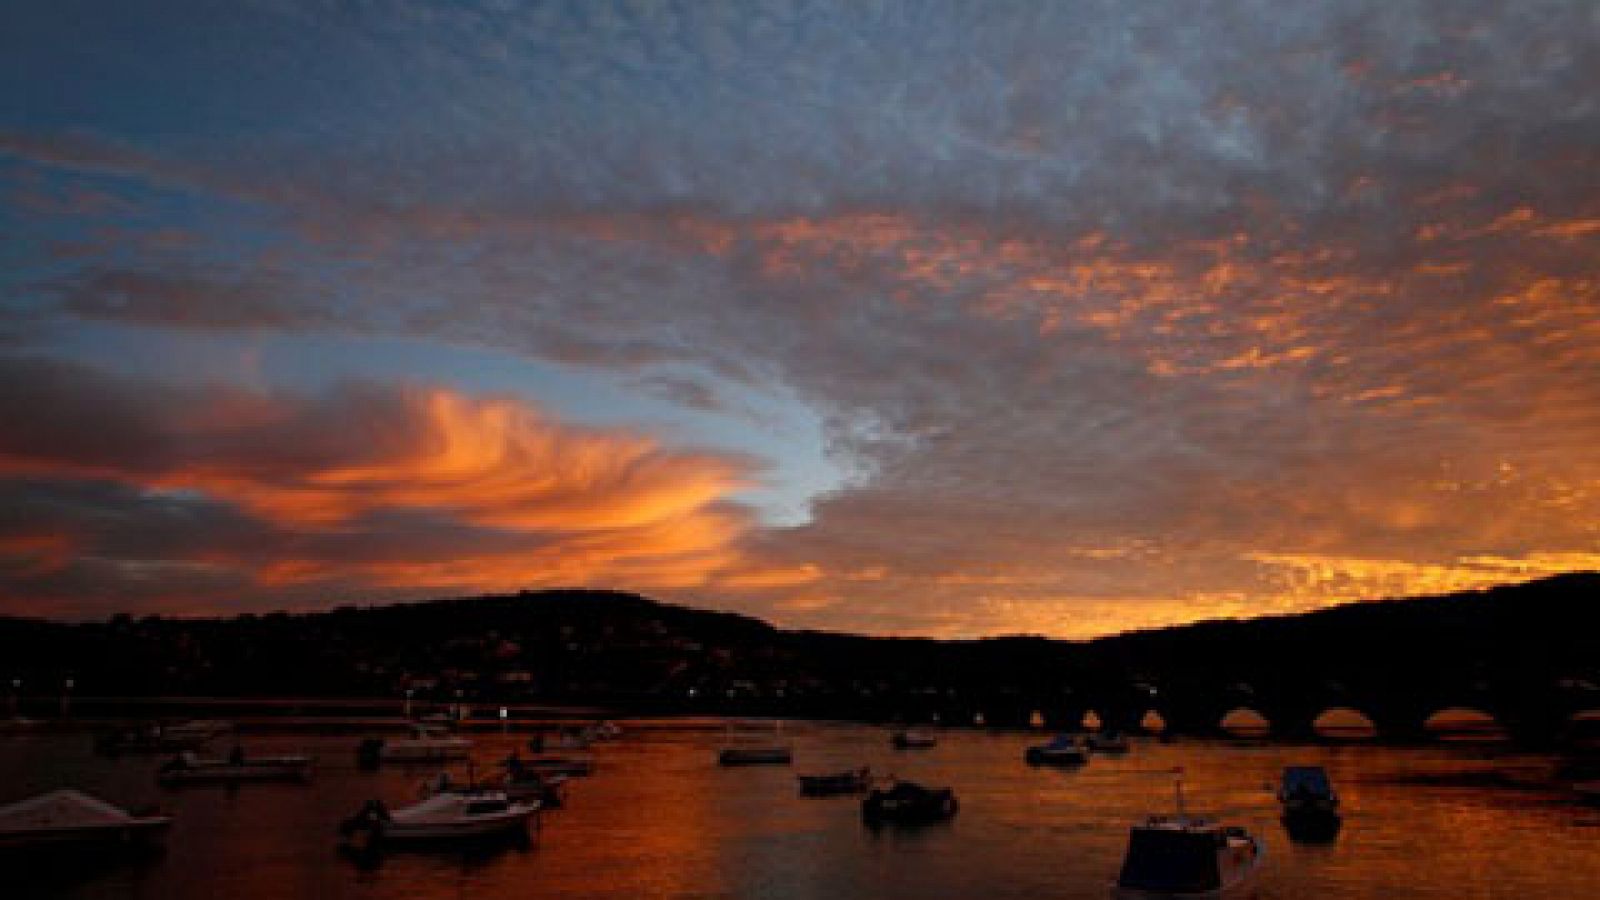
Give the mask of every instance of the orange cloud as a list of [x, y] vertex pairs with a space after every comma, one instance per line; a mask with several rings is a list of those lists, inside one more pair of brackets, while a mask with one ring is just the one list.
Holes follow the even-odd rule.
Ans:
[[[116, 579], [183, 565], [236, 576], [246, 594], [311, 596], [328, 585], [351, 591], [473, 591], [561, 585], [622, 586], [645, 590], [694, 588], [719, 575], [754, 578], [737, 546], [751, 525], [749, 512], [728, 499], [751, 483], [754, 462], [732, 455], [666, 448], [650, 437], [622, 429], [594, 429], [558, 422], [517, 399], [470, 397], [443, 388], [352, 389], [323, 398], [211, 388], [170, 390], [57, 365], [13, 372], [21, 384], [54, 383], [59, 391], [51, 407], [0, 399], [17, 430], [0, 437], [0, 473], [11, 480], [8, 496], [25, 499], [37, 509], [0, 520], [0, 599], [46, 594], [52, 574], [79, 578], [74, 591], [114, 590]], [[175, 518], [168, 533], [156, 522], [139, 531], [135, 507], [153, 507]]]

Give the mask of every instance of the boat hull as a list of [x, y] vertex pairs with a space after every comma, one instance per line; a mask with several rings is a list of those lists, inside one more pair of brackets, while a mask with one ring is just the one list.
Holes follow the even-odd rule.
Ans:
[[30, 828], [26, 829], [0, 830], [0, 850], [10, 852], [40, 848], [84, 844], [145, 845], [160, 842], [170, 830], [171, 822], [169, 818], [162, 817], [121, 823], [79, 826]]
[[526, 830], [528, 821], [535, 811], [530, 807], [524, 810], [515, 810], [502, 814], [487, 815], [473, 821], [456, 823], [409, 823], [393, 822], [385, 824], [377, 830], [377, 837], [386, 842], [467, 840]]

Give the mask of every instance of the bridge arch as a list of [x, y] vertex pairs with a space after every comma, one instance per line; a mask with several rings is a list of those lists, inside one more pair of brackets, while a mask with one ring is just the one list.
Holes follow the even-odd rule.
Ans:
[[1159, 734], [1167, 730], [1167, 723], [1164, 716], [1157, 709], [1150, 709], [1145, 711], [1138, 721], [1137, 726], [1140, 731], [1152, 734]]
[[1368, 740], [1377, 737], [1378, 729], [1373, 719], [1358, 709], [1348, 706], [1334, 706], [1323, 710], [1311, 722], [1312, 731], [1319, 737], [1326, 739], [1343, 740]]
[[1263, 714], [1253, 708], [1240, 706], [1233, 709], [1224, 714], [1218, 722], [1218, 727], [1230, 735], [1238, 737], [1264, 737], [1272, 731], [1272, 723]]
[[1479, 708], [1464, 706], [1451, 706], [1436, 711], [1423, 720], [1422, 729], [1428, 736], [1441, 739], [1468, 740], [1502, 740], [1508, 736], [1506, 729], [1495, 716]]

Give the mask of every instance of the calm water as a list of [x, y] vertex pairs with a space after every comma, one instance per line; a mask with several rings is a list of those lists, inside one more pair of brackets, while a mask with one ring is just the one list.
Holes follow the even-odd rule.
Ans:
[[[571, 785], [566, 809], [549, 812], [530, 847], [475, 854], [402, 854], [361, 869], [336, 853], [335, 824], [370, 796], [400, 804], [415, 796], [426, 769], [361, 772], [354, 766], [355, 737], [269, 735], [246, 741], [256, 753], [307, 749], [321, 759], [311, 786], [192, 787], [169, 791], [154, 786], [155, 758], [103, 759], [91, 754], [87, 735], [0, 736], [0, 803], [59, 786], [79, 786], [125, 805], [157, 801], [178, 817], [164, 856], [104, 870], [31, 874], [29, 889], [0, 872], [0, 896], [210, 898], [701, 897], [824, 898], [871, 897], [1103, 897], [1119, 863], [1129, 824], [1148, 812], [1171, 810], [1171, 767], [1184, 765], [1191, 808], [1243, 824], [1267, 840], [1266, 864], [1255, 896], [1338, 898], [1600, 897], [1600, 814], [1548, 789], [1473, 786], [1486, 771], [1531, 780], [1549, 771], [1551, 759], [1457, 744], [1418, 748], [1238, 746], [1222, 742], [1138, 743], [1124, 759], [1100, 757], [1080, 771], [1033, 769], [1020, 762], [1031, 736], [948, 731], [932, 750], [896, 752], [878, 728], [798, 724], [784, 732], [796, 749], [796, 766], [722, 769], [713, 760], [723, 736], [713, 731], [640, 731], [597, 749], [598, 773]], [[871, 832], [860, 824], [858, 798], [800, 798], [793, 775], [863, 765], [957, 790], [963, 807], [953, 824]], [[1294, 845], [1282, 831], [1267, 784], [1290, 761], [1328, 765], [1343, 795], [1347, 812], [1344, 833], [1330, 846]], [[519, 737], [479, 736], [477, 758], [485, 763], [510, 751]]]

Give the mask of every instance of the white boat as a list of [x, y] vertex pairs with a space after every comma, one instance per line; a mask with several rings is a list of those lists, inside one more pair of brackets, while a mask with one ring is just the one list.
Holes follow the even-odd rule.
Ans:
[[372, 765], [378, 762], [433, 762], [466, 759], [470, 752], [473, 743], [468, 739], [447, 734], [440, 730], [420, 725], [413, 727], [412, 737], [389, 739], [370, 739], [363, 741], [358, 750], [358, 756], [364, 764]]
[[167, 762], [157, 773], [158, 781], [164, 784], [211, 782], [235, 783], [253, 781], [308, 781], [311, 777], [314, 757], [299, 755], [246, 757], [241, 751], [224, 758], [204, 758], [190, 752], [183, 752]]
[[100, 843], [127, 844], [160, 839], [171, 826], [171, 816], [156, 814], [135, 815], [104, 801], [78, 791], [67, 789], [42, 794], [0, 808], [0, 848], [11, 849], [29, 848], [76, 843]]
[[1090, 751], [1081, 741], [1070, 735], [1063, 734], [1056, 737], [1046, 744], [1028, 747], [1025, 753], [1025, 761], [1031, 765], [1070, 766], [1083, 765], [1089, 761]]
[[426, 797], [439, 793], [477, 794], [487, 792], [501, 792], [512, 802], [534, 802], [542, 809], [562, 808], [565, 804], [564, 789], [571, 776], [563, 774], [540, 773], [526, 769], [519, 758], [514, 757], [505, 761], [505, 770], [481, 782], [475, 780], [470, 770], [466, 782], [456, 782], [447, 771], [442, 771], [434, 778], [424, 782], [421, 796]]
[[928, 748], [933, 747], [938, 743], [935, 736], [929, 732], [917, 729], [905, 729], [894, 732], [891, 738], [892, 745], [898, 749]]
[[355, 815], [341, 824], [340, 833], [348, 839], [385, 842], [467, 840], [526, 831], [528, 821], [539, 809], [539, 803], [511, 801], [503, 792], [491, 790], [439, 791], [415, 804], [391, 811], [381, 801], [371, 800]]

